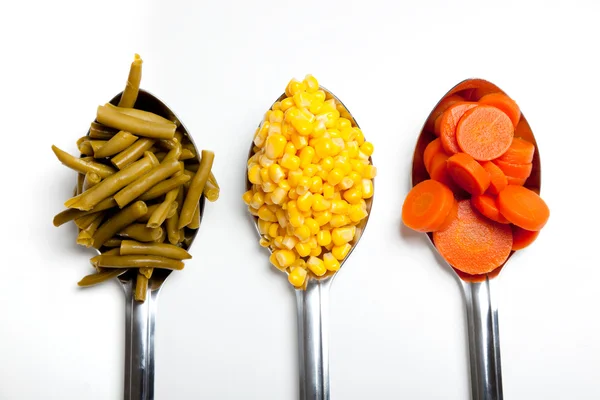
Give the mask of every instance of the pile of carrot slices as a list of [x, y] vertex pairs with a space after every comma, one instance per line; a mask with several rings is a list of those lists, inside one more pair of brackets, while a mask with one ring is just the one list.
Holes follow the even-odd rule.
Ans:
[[436, 138], [429, 143], [423, 153], [424, 166], [430, 178], [414, 186], [405, 199], [402, 211], [402, 218], [405, 225], [419, 232], [432, 232], [435, 246], [448, 263], [458, 270], [471, 275], [485, 274], [503, 265], [512, 251], [523, 249], [533, 242], [549, 218], [549, 208], [537, 193], [524, 186], [532, 171], [532, 163], [535, 152], [534, 144], [518, 136], [521, 111], [514, 101], [502, 92], [485, 94], [476, 101], [467, 101], [459, 95], [452, 95], [443, 99], [432, 113], [424, 129], [435, 132]]

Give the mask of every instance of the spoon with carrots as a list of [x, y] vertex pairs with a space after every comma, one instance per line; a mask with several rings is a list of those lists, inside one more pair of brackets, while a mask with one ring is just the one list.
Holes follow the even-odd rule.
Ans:
[[418, 138], [413, 158], [412, 177], [413, 187], [405, 199], [402, 214], [404, 224], [417, 231], [427, 233], [432, 244], [459, 277], [466, 301], [470, 360], [472, 399], [477, 400], [503, 399], [498, 322], [498, 310], [493, 294], [498, 274], [515, 251], [525, 248], [535, 240], [549, 218], [549, 209], [539, 195], [541, 184], [540, 158], [536, 142], [528, 123], [515, 102], [495, 85], [482, 79], [470, 79], [462, 82], [449, 91], [432, 111]]

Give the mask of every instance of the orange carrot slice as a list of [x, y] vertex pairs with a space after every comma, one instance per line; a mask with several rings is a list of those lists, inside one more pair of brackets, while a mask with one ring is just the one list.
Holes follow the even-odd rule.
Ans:
[[442, 231], [447, 229], [453, 221], [457, 218], [458, 212], [458, 201], [454, 201], [453, 207], [451, 209], [442, 225], [441, 225], [437, 231]]
[[481, 161], [488, 161], [497, 158], [506, 152], [512, 142], [514, 133], [514, 128], [508, 116], [503, 112], [495, 107], [487, 105], [480, 105], [465, 112], [465, 113], [458, 123], [456, 131], [456, 138], [460, 148], [475, 159]]
[[528, 178], [517, 178], [509, 176], [506, 176], [508, 185], [523, 186], [525, 183], [527, 179]]
[[528, 189], [521, 186], [509, 185], [498, 194], [497, 201], [498, 208], [502, 215], [513, 224], [521, 228], [531, 231], [540, 231], [546, 223], [549, 217], [549, 211], [548, 207], [538, 194]]
[[435, 231], [442, 227], [455, 202], [454, 196], [451, 190], [440, 182], [432, 180], [425, 180], [412, 188], [405, 199], [402, 210], [402, 220], [405, 225], [417, 231], [424, 232], [430, 232]]
[[488, 195], [484, 194], [479, 196], [474, 196], [471, 198], [471, 202], [474, 208], [478, 210], [481, 214], [490, 219], [496, 222], [504, 224], [508, 224], [509, 222], [500, 212], [497, 207], [495, 197]]
[[443, 153], [443, 150], [440, 138], [436, 138], [426, 146], [423, 156], [423, 161], [426, 169], [429, 174], [430, 172], [430, 167], [431, 161], [435, 155], [439, 153]]
[[525, 248], [535, 241], [539, 235], [539, 231], [530, 231], [526, 230], [514, 225], [511, 225], [512, 230], [513, 234], [513, 243], [512, 250], [516, 251]]
[[472, 275], [485, 274], [495, 269], [504, 263], [510, 254], [512, 246], [512, 232], [509, 225], [497, 223], [486, 218], [474, 209], [469, 200], [460, 200], [458, 204], [458, 215], [446, 230], [433, 233], [433, 241], [439, 252], [450, 265], [463, 272]]
[[535, 146], [531, 143], [521, 138], [515, 137], [507, 151], [497, 159], [506, 162], [516, 164], [527, 164], [532, 162], [535, 151]]
[[461, 151], [456, 138], [456, 128], [460, 119], [464, 114], [467, 111], [477, 106], [477, 103], [469, 102], [459, 102], [452, 105], [438, 118], [439, 122], [439, 128], [438, 135], [440, 138], [445, 152], [450, 155], [461, 152]]
[[531, 173], [532, 169], [532, 163], [522, 164], [515, 164], [504, 161], [497, 159], [492, 162], [499, 167], [503, 171], [505, 175], [515, 178], [525, 179], [529, 177]]
[[424, 129], [430, 132], [435, 132], [435, 122], [438, 117], [450, 106], [455, 103], [460, 101], [464, 101], [463, 97], [456, 95], [451, 95], [441, 100], [432, 112], [429, 117], [425, 125]]
[[466, 153], [458, 153], [448, 158], [447, 163], [447, 169], [448, 173], [455, 183], [465, 190], [473, 195], [481, 195], [486, 191], [490, 184], [490, 177], [488, 173], [479, 163]]
[[493, 195], [496, 195], [507, 186], [508, 182], [507, 177], [499, 167], [490, 161], [486, 161], [481, 163], [482, 167], [487, 171], [490, 177], [490, 185], [486, 191]]
[[519, 121], [521, 114], [520, 110], [518, 106], [515, 101], [508, 96], [502, 93], [493, 93], [487, 94], [483, 96], [479, 99], [479, 104], [485, 104], [493, 106], [503, 111], [510, 119], [512, 121], [513, 127], [516, 127]]
[[441, 152], [433, 156], [430, 162], [430, 170], [429, 172], [431, 179], [435, 180], [444, 184], [448, 187], [453, 191], [454, 191], [455, 184], [448, 174], [447, 167], [447, 161], [449, 157], [445, 153]]

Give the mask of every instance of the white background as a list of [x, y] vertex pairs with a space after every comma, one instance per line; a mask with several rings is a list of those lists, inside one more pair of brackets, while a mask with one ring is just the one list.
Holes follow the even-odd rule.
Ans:
[[537, 136], [543, 167], [542, 195], [551, 208], [551, 218], [535, 244], [513, 257], [500, 276], [499, 299], [504, 389], [506, 399], [600, 399], [600, 266], [598, 262], [598, 186], [600, 83], [598, 2], [374, 1], [133, 1], [71, 1], [3, 2], [0, 8], [0, 118], [2, 184], [0, 246], [0, 399], [118, 399], [122, 397], [124, 334], [124, 298], [116, 282], [81, 291], [75, 283], [92, 269], [87, 261], [92, 252], [76, 247], [73, 226], [53, 227], [51, 221], [73, 189], [74, 174], [54, 159], [51, 143], [75, 153], [75, 140], [85, 132], [98, 106], [122, 90], [134, 51], [144, 57], [143, 87], [158, 95], [178, 113], [201, 147], [216, 151], [215, 171], [222, 188], [220, 201], [207, 205], [203, 225], [184, 271], [171, 276], [160, 297], [156, 346], [156, 399], [297, 399], [297, 373], [295, 299], [287, 280], [270, 268], [242, 204], [245, 158], [253, 132], [264, 112], [282, 92], [289, 79], [311, 73], [344, 101], [376, 148], [374, 159], [379, 172], [371, 220], [360, 244], [335, 281], [331, 293], [331, 390], [333, 399], [466, 399], [470, 397], [464, 304], [457, 280], [432, 252], [425, 237], [400, 228], [401, 204], [409, 186], [409, 168], [415, 139], [428, 113], [443, 94], [466, 77], [488, 78], [517, 100]]

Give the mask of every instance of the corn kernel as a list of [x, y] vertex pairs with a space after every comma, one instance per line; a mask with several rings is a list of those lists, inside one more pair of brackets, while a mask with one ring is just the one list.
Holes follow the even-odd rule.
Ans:
[[265, 154], [261, 154], [259, 158], [258, 157], [259, 163], [259, 165], [264, 168], [271, 167], [269, 166], [274, 165], [275, 161], [275, 160], [268, 158]]
[[305, 257], [309, 255], [311, 250], [311, 249], [308, 243], [302, 243], [300, 242], [295, 245], [295, 250], [296, 250], [300, 257]]
[[300, 164], [301, 168], [305, 168], [312, 163], [312, 160], [315, 154], [315, 149], [309, 146], [303, 148], [300, 152], [299, 159], [300, 157]]
[[321, 246], [317, 246], [317, 247], [311, 249], [310, 256], [317, 257], [322, 254], [322, 250]]
[[288, 193], [288, 198], [291, 200], [297, 200], [298, 196], [299, 196], [297, 192], [294, 190], [290, 190]]
[[301, 195], [305, 193], [309, 189], [311, 182], [311, 178], [307, 176], [303, 175], [298, 179], [297, 188], [298, 194]]
[[318, 234], [320, 230], [320, 226], [318, 222], [315, 219], [311, 218], [305, 218], [305, 220], [304, 225], [308, 227], [310, 231], [311, 235], [316, 235]]
[[349, 210], [349, 203], [344, 200], [333, 200], [331, 203], [331, 207], [330, 209], [333, 214], [347, 214]]
[[266, 221], [272, 222], [276, 222], [278, 220], [277, 219], [274, 213], [270, 210], [268, 208], [265, 204], [259, 208], [258, 213], [258, 217]]
[[317, 90], [313, 95], [315, 99], [321, 102], [324, 102], [326, 98], [326, 93], [322, 90]]
[[357, 229], [353, 226], [349, 226], [351, 227], [346, 227], [334, 228], [331, 233], [331, 237], [333, 242], [335, 246], [340, 246], [351, 241], [354, 237]]
[[262, 237], [259, 241], [259, 245], [262, 247], [266, 248], [270, 246], [271, 245], [271, 241], [267, 239], [263, 238]]
[[306, 88], [306, 92], [312, 93], [317, 92], [319, 89], [319, 84], [317, 80], [313, 75], [307, 74], [304, 79], [303, 82]]
[[374, 179], [377, 173], [377, 168], [372, 165], [365, 165], [363, 172], [363, 178], [368, 179]]
[[302, 136], [297, 133], [293, 133], [290, 137], [291, 137], [291, 143], [293, 143], [296, 149], [296, 150], [300, 150], [304, 148], [308, 145], [308, 140], [306, 136]]
[[330, 185], [334, 186], [340, 183], [345, 175], [340, 169], [336, 168], [333, 168], [329, 173], [327, 177], [327, 181]]
[[294, 287], [298, 288], [303, 286], [305, 282], [307, 275], [307, 270], [303, 268], [299, 267], [294, 267], [296, 268], [293, 268], [288, 276], [288, 280]]
[[275, 211], [275, 212], [278, 223], [281, 228], [283, 228], [287, 227], [288, 223], [286, 217], [285, 211], [283, 209], [279, 208]]
[[303, 136], [307, 136], [311, 134], [313, 129], [313, 122], [315, 118], [313, 114], [311, 114], [308, 110], [304, 109], [300, 109], [296, 117], [291, 119], [291, 124], [299, 134]]
[[311, 249], [313, 249], [319, 246], [317, 241], [316, 236], [312, 236], [305, 242], [308, 243]]
[[286, 192], [290, 190], [291, 188], [290, 184], [289, 183], [286, 179], [283, 179], [279, 181], [278, 186], [286, 191]]
[[[299, 196], [297, 200], [297, 205], [299, 210], [302, 211], [306, 211], [310, 210], [314, 200], [313, 197], [314, 196], [308, 191], [302, 195]], [[298, 188], [302, 187], [299, 184]]]
[[313, 216], [317, 223], [322, 227], [326, 224], [327, 224], [332, 220], [333, 214], [328, 210], [320, 212], [315, 212]]
[[332, 242], [328, 245], [324, 246], [324, 247], [327, 251], [331, 251], [334, 245]]
[[260, 174], [261, 168], [258, 164], [255, 164], [248, 169], [248, 179], [251, 183], [256, 184], [261, 184], [262, 182]]
[[324, 123], [327, 128], [334, 128], [336, 125], [338, 118], [339, 120], [340, 113], [336, 110], [325, 112], [323, 112], [327, 103], [326, 101], [320, 113], [321, 114], [318, 114], [316, 118]]
[[281, 205], [286, 199], [287, 193], [287, 191], [286, 190], [280, 187], [276, 187], [278, 188], [275, 188], [270, 197], [273, 204]]
[[308, 218], [312, 217], [312, 211], [310, 210], [306, 211], [300, 211], [305, 218], [305, 219]]
[[374, 193], [374, 189], [372, 180], [368, 179], [363, 179], [361, 189], [362, 187], [362, 197], [363, 199], [367, 199], [372, 197]]
[[316, 276], [321, 276], [325, 274], [327, 270], [326, 269], [324, 265], [323, 261], [315, 256], [311, 256], [307, 262], [306, 261], [307, 268], [313, 272]]
[[364, 161], [356, 159], [350, 159], [350, 161], [352, 168], [353, 171], [358, 173], [362, 175], [364, 171], [366, 165], [368, 164], [364, 162]]
[[322, 193], [323, 189], [323, 183], [322, 178], [318, 176], [313, 176], [315, 177], [312, 177], [309, 190], [314, 194], [318, 194]]
[[347, 243], [340, 246], [333, 246], [331, 250], [332, 255], [338, 260], [341, 261], [347, 256], [351, 249], [351, 245]]
[[253, 208], [250, 206], [248, 206], [248, 210], [251, 215], [258, 217], [258, 210]]
[[335, 193], [335, 189], [334, 186], [326, 182], [326, 183], [323, 184], [323, 197], [328, 200], [334, 199], [333, 198]]
[[314, 96], [313, 98], [310, 105], [308, 109], [309, 111], [310, 112], [315, 115], [320, 113], [322, 109], [323, 105], [323, 103], [319, 101], [314, 99]]
[[256, 192], [253, 196], [252, 200], [250, 204], [253, 208], [258, 209], [264, 204], [264, 194], [260, 192]]
[[350, 218], [346, 215], [344, 215], [334, 214], [331, 219], [330, 224], [333, 228], [341, 227], [345, 225], [347, 225], [351, 222]]
[[365, 141], [360, 147], [360, 151], [369, 157], [373, 154], [374, 150], [374, 147], [372, 143]]
[[288, 220], [291, 226], [295, 228], [302, 226], [304, 222], [304, 216], [297, 210], [289, 210], [288, 208]]
[[352, 180], [353, 184], [353, 186], [360, 186], [358, 185], [362, 184], [362, 175], [357, 172], [353, 171], [348, 174], [348, 178], [349, 178]]
[[275, 253], [272, 253], [269, 258], [269, 260], [273, 266], [274, 265], [277, 269], [284, 271], [286, 267], [282, 267], [279, 263], [278, 261]]
[[315, 144], [315, 151], [318, 156], [322, 158], [325, 158], [329, 156], [333, 155], [334, 149], [334, 145], [331, 139], [326, 137], [325, 137], [318, 139]]
[[297, 150], [294, 144], [290, 141], [291, 142], [287, 142], [284, 149], [284, 154], [288, 154], [293, 156], [296, 154], [296, 150]]
[[310, 238], [310, 234], [311, 234], [310, 230], [306, 225], [302, 225], [294, 228], [294, 235], [301, 241], [305, 241]]
[[333, 195], [332, 201], [333, 200], [342, 200], [342, 197], [340, 192], [339, 191], [335, 191]]
[[298, 169], [300, 165], [300, 161], [299, 157], [294, 155], [289, 154], [285, 153], [287, 154], [284, 154], [281, 160], [280, 165], [284, 168], [289, 169], [287, 170], [293, 171]]
[[282, 132], [282, 128], [281, 123], [277, 122], [271, 122], [267, 133], [267, 137], [269, 137], [275, 135], [280, 135]]
[[290, 97], [283, 99], [280, 104], [280, 108], [282, 112], [284, 112], [294, 105], [294, 103], [293, 98], [288, 98]]
[[322, 168], [324, 171], [328, 172], [332, 170], [334, 166], [334, 161], [333, 157], [329, 156], [322, 159], [319, 164]]
[[305, 91], [306, 89], [306, 84], [297, 80], [295, 78], [291, 79], [286, 88], [285, 92], [288, 97], [292, 97], [294, 95], [299, 92]]
[[335, 157], [334, 165], [334, 169], [338, 169], [342, 172], [343, 176], [345, 176], [349, 174], [352, 170], [352, 166], [348, 159], [348, 158], [345, 157], [340, 155], [340, 156]]
[[293, 170], [295, 171], [290, 171], [288, 174], [288, 182], [291, 188], [295, 188], [298, 184], [300, 180], [303, 176], [303, 174], [301, 170]]
[[279, 183], [284, 177], [285, 179], [285, 173], [279, 164], [271, 164], [268, 169], [268, 178], [275, 183]]
[[363, 131], [356, 127], [354, 128], [355, 134], [354, 140], [356, 140], [360, 147], [365, 141]]
[[[340, 131], [334, 128], [330, 129], [329, 128], [326, 132], [331, 139], [341, 139], [340, 135]], [[343, 143], [343, 140], [342, 141]], [[343, 148], [343, 145], [342, 146]]]
[[[326, 132], [327, 128], [324, 122], [319, 120], [318, 120], [313, 123], [313, 131], [311, 136], [314, 138], [318, 138], [323, 137]], [[313, 110], [311, 107], [311, 112], [313, 112]]]
[[331, 271], [335, 271], [334, 272], [339, 270], [341, 266], [339, 262], [331, 252], [323, 254], [323, 258], [324, 266], [325, 266], [327, 270]]
[[280, 250], [278, 250], [274, 252], [276, 259], [278, 263], [281, 267], [287, 267], [291, 265], [296, 260], [296, 256], [294, 252], [290, 250], [284, 249]]
[[350, 159], [354, 159], [358, 157], [359, 151], [359, 147], [357, 142], [355, 141], [350, 141], [346, 143], [346, 150], [348, 151], [348, 155]]
[[346, 190], [352, 187], [354, 184], [353, 180], [349, 177], [347, 176], [342, 179], [342, 181], [338, 184], [338, 188], [341, 190]]
[[289, 250], [292, 250], [298, 242], [298, 239], [294, 236], [285, 236], [282, 242], [283, 247], [284, 247]]
[[321, 246], [325, 246], [331, 243], [332, 239], [331, 232], [328, 230], [320, 230], [317, 234], [316, 239], [317, 237], [317, 243]]
[[341, 131], [352, 126], [351, 121], [345, 118], [339, 118], [337, 122], [337, 128]]
[[268, 168], [261, 168], [259, 172], [260, 174], [262, 184], [263, 183], [272, 181], [271, 180], [269, 176], [269, 172]]
[[265, 153], [268, 158], [275, 159], [280, 158], [284, 153], [285, 148], [287, 141], [284, 136], [279, 133], [269, 135], [267, 138], [265, 148]]
[[254, 191], [250, 190], [244, 193], [242, 197], [243, 200], [246, 205], [250, 205], [251, 200], [252, 201], [253, 196], [253, 192]]
[[277, 186], [272, 182], [270, 181], [266, 181], [268, 182], [263, 182], [263, 184], [261, 186], [262, 190], [266, 193], [270, 193], [274, 191]]
[[322, 195], [318, 194], [314, 194], [313, 196], [313, 200], [312, 207], [313, 211], [318, 212], [329, 210], [331, 206], [331, 202], [325, 199]]
[[358, 204], [354, 204], [350, 206], [350, 208], [348, 216], [349, 216], [351, 221], [354, 222], [358, 222], [365, 218], [368, 214], [366, 210], [365, 210]]
[[291, 269], [296, 268], [301, 268], [306, 269], [306, 262], [301, 258], [297, 258], [294, 262], [290, 267]]
[[346, 201], [352, 205], [356, 205], [360, 203], [361, 199], [363, 198], [363, 194], [362, 190], [360, 186], [356, 186], [344, 192], [343, 197]]
[[299, 92], [295, 94], [294, 93], [293, 98], [294, 102], [297, 108], [306, 108], [310, 106], [312, 102], [312, 97], [309, 93], [303, 92]]

